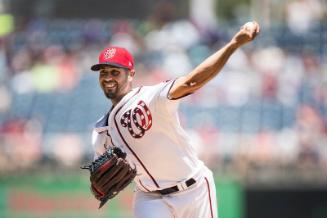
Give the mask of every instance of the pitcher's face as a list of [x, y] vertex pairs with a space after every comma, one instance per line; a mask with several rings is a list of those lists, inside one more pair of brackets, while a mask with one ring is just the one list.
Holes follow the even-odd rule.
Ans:
[[112, 100], [120, 99], [121, 98], [130, 91], [132, 78], [134, 74], [130, 71], [128, 69], [109, 66], [107, 66], [100, 70], [99, 75], [99, 82], [102, 89], [106, 97]]

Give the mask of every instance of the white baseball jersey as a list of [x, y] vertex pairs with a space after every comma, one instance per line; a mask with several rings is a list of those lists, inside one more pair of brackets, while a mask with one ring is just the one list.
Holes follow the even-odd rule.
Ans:
[[122, 147], [127, 154], [127, 158], [129, 162], [136, 165], [138, 174], [134, 180], [139, 188], [144, 191], [152, 191], [173, 186], [178, 182], [185, 181], [199, 172], [203, 166], [203, 162], [199, 160], [189, 138], [180, 125], [177, 111], [179, 100], [172, 100], [168, 99], [168, 93], [174, 82], [175, 81], [166, 81], [153, 86], [144, 86], [136, 88], [131, 91], [105, 116], [98, 121], [94, 129], [92, 139], [96, 154], [96, 156], [100, 155], [110, 146], [117, 146]]

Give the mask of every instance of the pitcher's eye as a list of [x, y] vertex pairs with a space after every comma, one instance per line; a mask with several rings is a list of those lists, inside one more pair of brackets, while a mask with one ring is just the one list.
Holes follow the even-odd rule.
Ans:
[[118, 76], [120, 73], [120, 71], [116, 70], [112, 70], [114, 71], [111, 71], [112, 76]]
[[101, 70], [100, 73], [101, 76], [103, 76], [107, 74], [108, 72], [104, 70]]

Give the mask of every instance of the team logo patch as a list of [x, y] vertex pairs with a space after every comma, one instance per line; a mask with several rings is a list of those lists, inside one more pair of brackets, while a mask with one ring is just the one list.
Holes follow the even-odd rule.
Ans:
[[146, 131], [150, 129], [152, 125], [152, 116], [150, 111], [144, 101], [140, 101], [134, 109], [131, 109], [125, 112], [122, 116], [120, 121], [122, 126], [128, 129], [128, 130], [132, 137], [137, 138], [142, 138]]
[[109, 48], [111, 49], [107, 49], [104, 54], [105, 59], [109, 59], [113, 57], [115, 55], [116, 51], [116, 49], [114, 48]]

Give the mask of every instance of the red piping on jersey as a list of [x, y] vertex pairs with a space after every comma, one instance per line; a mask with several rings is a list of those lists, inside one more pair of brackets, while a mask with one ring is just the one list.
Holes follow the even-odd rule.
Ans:
[[148, 192], [150, 192], [150, 190], [149, 190], [145, 187], [141, 181], [140, 179], [139, 181], [140, 185]]
[[167, 93], [167, 97], [166, 95], [167, 99], [172, 100], [177, 100], [187, 96], [191, 94], [193, 93], [187, 93], [179, 97], [175, 98], [173, 98], [169, 97], [169, 95], [170, 91], [174, 84], [176, 80], [177, 79], [175, 79], [170, 86], [168, 92]]
[[[106, 132], [107, 136], [109, 136], [112, 144], [115, 148], [116, 147], [114, 143], [113, 142], [111, 135], [110, 135], [108, 130], [106, 131], [107, 133]], [[107, 150], [106, 146], [105, 147]], [[105, 143], [105, 145], [106, 145], [106, 144]]]
[[140, 159], [136, 154], [131, 148], [126, 141], [122, 135], [118, 127], [117, 121], [116, 120], [116, 116], [118, 113], [122, 108], [128, 101], [129, 100], [133, 97], [139, 93], [142, 87], [140, 87], [136, 93], [131, 97], [122, 105], [120, 107], [115, 113], [114, 118], [115, 124], [118, 132], [121, 138], [125, 144], [126, 146], [131, 152], [139, 162], [142, 166], [145, 171], [154, 183], [158, 189], [159, 188], [160, 188], [158, 184], [153, 177], [146, 168]]
[[213, 214], [212, 203], [210, 191], [210, 188], [209, 183], [207, 178], [205, 176], [206, 183], [207, 185], [209, 198], [210, 206], [211, 217], [213, 218]]

